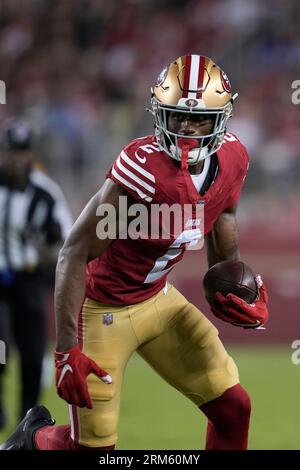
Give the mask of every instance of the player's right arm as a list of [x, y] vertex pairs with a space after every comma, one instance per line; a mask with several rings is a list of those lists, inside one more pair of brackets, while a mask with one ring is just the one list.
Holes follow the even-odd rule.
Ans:
[[111, 213], [115, 214], [110, 221], [112, 233], [118, 233], [119, 217], [118, 210], [119, 197], [124, 194], [124, 190], [111, 180], [106, 180], [102, 188], [89, 202], [75, 223], [59, 254], [56, 272], [55, 295], [56, 324], [57, 332], [57, 342], [55, 355], [56, 377], [56, 385], [59, 396], [70, 404], [80, 407], [92, 408], [92, 402], [87, 385], [87, 377], [91, 372], [104, 382], [109, 384], [113, 381], [109, 374], [94, 361], [83, 353], [77, 342], [77, 332], [78, 316], [84, 300], [85, 290], [86, 266], [88, 262], [101, 255], [108, 247], [112, 241], [112, 238], [98, 238], [96, 230], [98, 223], [101, 219], [97, 216], [97, 209], [103, 204], [110, 204], [112, 209]]
[[[57, 337], [56, 351], [64, 351], [73, 347], [77, 344], [77, 323], [80, 310], [84, 300], [85, 292], [85, 288], [86, 266], [88, 262], [101, 255], [108, 247], [112, 241], [108, 238], [102, 240], [97, 237], [96, 228], [98, 223], [101, 219], [96, 213], [98, 207], [102, 204], [110, 204], [115, 208], [116, 214], [116, 218], [118, 219], [118, 207], [119, 197], [125, 194], [125, 190], [108, 178], [100, 189], [91, 199], [79, 217], [76, 221], [59, 254], [56, 270], [55, 293], [55, 303]], [[119, 220], [111, 220], [111, 224], [116, 224], [117, 229]]]

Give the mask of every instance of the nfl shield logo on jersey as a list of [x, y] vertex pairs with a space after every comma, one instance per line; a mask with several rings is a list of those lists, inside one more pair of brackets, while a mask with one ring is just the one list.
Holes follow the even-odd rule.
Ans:
[[113, 322], [113, 314], [107, 313], [103, 315], [103, 321], [102, 319], [103, 324], [107, 325], [111, 325]]

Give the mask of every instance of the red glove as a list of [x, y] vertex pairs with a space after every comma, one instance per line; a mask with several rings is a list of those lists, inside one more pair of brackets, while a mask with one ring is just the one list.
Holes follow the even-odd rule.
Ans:
[[86, 407], [92, 410], [92, 401], [88, 391], [87, 382], [86, 378], [90, 373], [94, 373], [98, 377], [104, 382], [108, 384], [112, 382], [111, 376], [97, 365], [94, 361], [81, 352], [79, 345], [77, 345], [69, 350], [62, 352], [55, 352], [56, 382], [57, 392], [60, 397], [68, 403], [81, 407]]
[[265, 286], [262, 281], [261, 276], [256, 276], [256, 280], [259, 290], [259, 295], [257, 300], [251, 304], [249, 304], [235, 295], [233, 294], [227, 294], [226, 299], [219, 291], [215, 295], [216, 302], [210, 304], [212, 313], [217, 317], [224, 321], [236, 326], [247, 328], [256, 328], [262, 326], [268, 321], [269, 313], [267, 308], [268, 296]]

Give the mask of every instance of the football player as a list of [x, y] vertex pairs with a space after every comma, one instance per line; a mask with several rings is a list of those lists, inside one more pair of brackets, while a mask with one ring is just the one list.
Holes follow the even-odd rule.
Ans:
[[[125, 195], [149, 208], [154, 204], [204, 204], [204, 229], [208, 262], [209, 266], [223, 260], [240, 258], [235, 212], [248, 167], [247, 151], [234, 135], [226, 133], [227, 121], [231, 115], [234, 99], [228, 77], [210, 58], [197, 55], [186, 55], [177, 59], [161, 72], [152, 91], [152, 111], [155, 121], [155, 134], [134, 140], [124, 148], [112, 166], [100, 191], [91, 199], [75, 224], [59, 255], [56, 280], [56, 294], [57, 342], [55, 356], [57, 392], [69, 405], [70, 425], [55, 426], [48, 410], [43, 407], [36, 407], [30, 410], [13, 435], [3, 444], [1, 448], [50, 449], [84, 449], [111, 450], [116, 444], [122, 383], [126, 365], [135, 350], [169, 383], [191, 400], [208, 418], [206, 449], [246, 449], [251, 405], [248, 394], [240, 384], [236, 365], [220, 341], [217, 329], [204, 315], [167, 281], [167, 274], [184, 255], [187, 245], [184, 235], [174, 245], [174, 239], [136, 239], [121, 237], [113, 240], [97, 236], [98, 208], [109, 203], [119, 216], [119, 197]], [[255, 328], [268, 320], [267, 295], [264, 285], [259, 285], [259, 298], [250, 306], [236, 297], [224, 298], [218, 296], [213, 306], [215, 315], [229, 322], [243, 321], [243, 326]]]

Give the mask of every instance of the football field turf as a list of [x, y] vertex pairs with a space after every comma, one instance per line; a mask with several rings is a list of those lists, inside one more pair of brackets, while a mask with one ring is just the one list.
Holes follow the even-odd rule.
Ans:
[[[194, 405], [167, 384], [138, 357], [134, 356], [129, 363], [125, 379], [121, 409], [118, 449], [198, 449], [204, 447], [206, 420]], [[249, 449], [300, 449], [299, 423], [300, 419], [300, 365], [296, 366], [291, 363], [291, 348], [287, 346], [249, 347], [227, 347], [239, 367], [241, 381], [251, 396], [253, 408], [249, 445]], [[59, 424], [67, 423], [67, 412], [65, 404], [57, 397], [53, 386], [44, 392], [41, 402], [48, 407]], [[11, 416], [15, 413], [17, 400], [16, 361], [12, 361], [6, 383], [6, 401]], [[5, 434], [1, 432], [0, 443]], [[14, 425], [10, 416], [10, 426]]]

